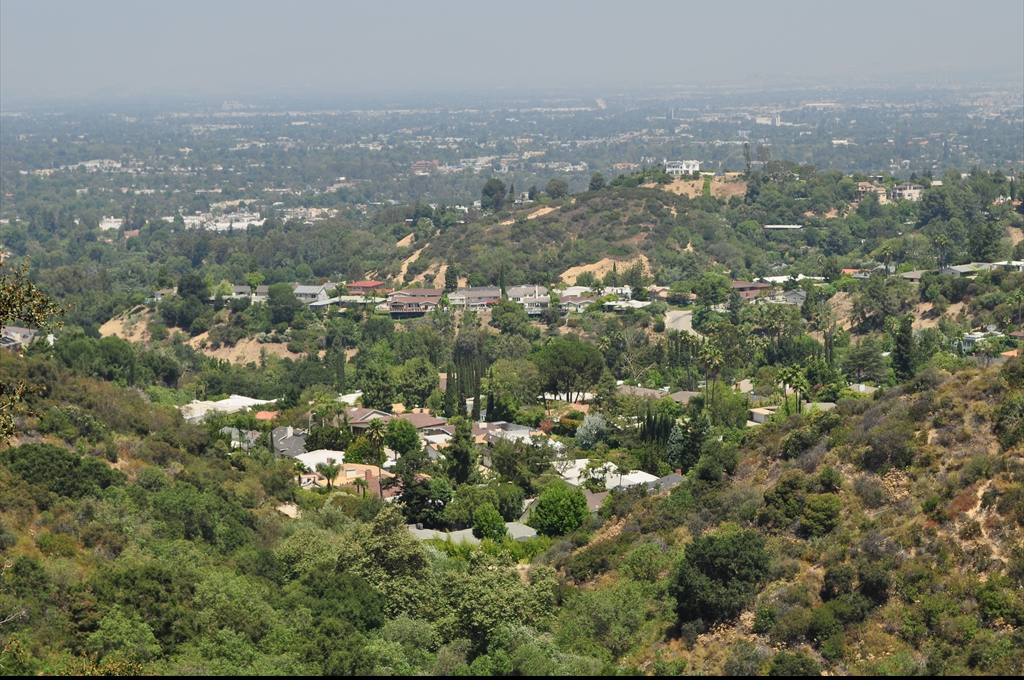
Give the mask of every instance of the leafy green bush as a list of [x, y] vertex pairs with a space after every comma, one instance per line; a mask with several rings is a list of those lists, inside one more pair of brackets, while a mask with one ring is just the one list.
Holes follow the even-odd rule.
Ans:
[[754, 532], [741, 530], [727, 533], [710, 534], [697, 538], [687, 547], [684, 558], [672, 580], [670, 590], [677, 602], [677, 613], [681, 621], [703, 620], [713, 621], [737, 616], [756, 594], [761, 582], [767, 577], [771, 558], [765, 550], [763, 539]]
[[499, 541], [506, 535], [507, 531], [501, 514], [489, 503], [484, 503], [476, 507], [473, 516], [473, 527], [472, 531], [474, 536], [479, 539], [487, 538], [493, 541]]
[[58, 495], [76, 499], [86, 496], [94, 496], [107, 487], [123, 484], [126, 478], [123, 473], [108, 466], [104, 461], [89, 457], [83, 457], [59, 447], [48, 444], [25, 444], [0, 453], [0, 460], [11, 470], [31, 484], [39, 485]]
[[36, 537], [36, 543], [39, 549], [43, 554], [48, 556], [69, 557], [73, 556], [77, 551], [77, 544], [74, 538], [65, 534], [57, 534], [46, 532]]
[[786, 652], [781, 652], [772, 659], [767, 674], [772, 677], [793, 676], [821, 676], [821, 666], [813, 659], [799, 652], [793, 654]]
[[589, 514], [586, 498], [582, 492], [558, 480], [548, 485], [540, 495], [529, 520], [529, 524], [541, 533], [551, 536], [568, 534], [580, 527]]
[[842, 501], [836, 494], [827, 493], [825, 494], [812, 494], [807, 496], [802, 519], [802, 525], [807, 534], [814, 537], [824, 536], [838, 526], [842, 510]]

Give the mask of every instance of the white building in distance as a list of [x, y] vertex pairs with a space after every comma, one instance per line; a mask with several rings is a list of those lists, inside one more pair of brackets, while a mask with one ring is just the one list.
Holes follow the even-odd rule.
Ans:
[[664, 160], [665, 171], [669, 174], [674, 175], [691, 174], [695, 172], [699, 172], [700, 166], [700, 161], [693, 160], [673, 161]]

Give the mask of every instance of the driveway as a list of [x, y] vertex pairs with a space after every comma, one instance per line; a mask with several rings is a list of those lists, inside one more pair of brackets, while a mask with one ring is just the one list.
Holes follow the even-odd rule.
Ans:
[[670, 311], [666, 312], [666, 328], [679, 331], [685, 331], [697, 334], [692, 327], [692, 311]]

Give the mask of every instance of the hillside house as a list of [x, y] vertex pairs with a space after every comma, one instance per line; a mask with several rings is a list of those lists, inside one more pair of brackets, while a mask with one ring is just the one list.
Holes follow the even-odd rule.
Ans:
[[921, 185], [906, 183], [895, 185], [892, 191], [892, 201], [908, 200], [915, 202], [921, 201], [925, 187]]
[[866, 196], [873, 192], [877, 195], [879, 204], [888, 204], [889, 201], [884, 187], [874, 185], [869, 182], [859, 182], [857, 185], [855, 201], [859, 202], [862, 201]]
[[479, 310], [484, 309], [500, 301], [501, 297], [501, 292], [500, 287], [494, 286], [480, 286], [476, 287], [460, 287], [453, 293], [449, 294], [449, 302], [453, 307], [462, 309]]
[[314, 302], [323, 302], [331, 297], [330, 293], [339, 285], [335, 283], [326, 283], [317, 285], [295, 285], [293, 292], [294, 296], [300, 301], [306, 304]]
[[731, 281], [731, 289], [739, 292], [742, 299], [753, 299], [764, 293], [767, 293], [771, 288], [770, 284], [756, 282], [736, 281]]
[[443, 289], [408, 289], [388, 293], [386, 307], [392, 318], [403, 318], [420, 317], [434, 310], [440, 302], [443, 293]]
[[593, 299], [584, 298], [576, 296], [567, 296], [562, 298], [559, 306], [564, 313], [581, 313], [594, 303]]
[[366, 281], [359, 281], [347, 284], [346, 287], [351, 295], [364, 295], [375, 292], [384, 292], [386, 284], [382, 281], [372, 280]]
[[[4, 326], [0, 332], [0, 348], [10, 349], [15, 351], [19, 351], [24, 347], [30, 344], [35, 337], [39, 334], [39, 331], [16, 326]], [[52, 336], [50, 336], [52, 345]]]
[[306, 435], [305, 431], [293, 429], [290, 425], [274, 428], [271, 434], [271, 438], [276, 458], [294, 458], [299, 455], [305, 453], [305, 439]]
[[699, 172], [701, 162], [696, 160], [691, 160], [669, 161], [666, 158], [663, 162], [665, 168], [665, 172], [671, 175], [693, 174], [695, 172]]
[[548, 296], [548, 290], [545, 286], [535, 285], [521, 285], [507, 288], [506, 292], [509, 300], [522, 304], [525, 298], [534, 299]]
[[929, 272], [926, 270], [915, 270], [913, 271], [905, 272], [899, 275], [903, 278], [913, 284], [919, 284], [924, 274]]

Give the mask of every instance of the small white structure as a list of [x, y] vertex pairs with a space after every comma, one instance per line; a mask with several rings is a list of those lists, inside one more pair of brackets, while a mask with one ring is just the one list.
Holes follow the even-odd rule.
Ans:
[[336, 463], [340, 464], [344, 462], [344, 452], [321, 449], [295, 456], [295, 460], [302, 462], [310, 471], [315, 471], [318, 464], [329, 464]]
[[219, 401], [205, 401], [195, 400], [179, 408], [185, 420], [190, 423], [197, 423], [203, 421], [209, 412], [218, 412], [226, 415], [235, 413], [249, 409], [255, 406], [276, 402], [276, 399], [268, 400], [259, 400], [237, 395], [232, 395], [227, 398]]
[[586, 469], [591, 460], [587, 459], [570, 460], [556, 461], [553, 466], [567, 484], [576, 487], [582, 486], [589, 477], [604, 478], [604, 486], [606, 490], [621, 490], [629, 487], [656, 482], [659, 478], [643, 471], [633, 470], [619, 474], [614, 463], [608, 462], [591, 471]]
[[765, 224], [762, 229], [771, 230], [799, 230], [803, 228], [803, 225], [795, 224]]
[[700, 161], [693, 160], [671, 161], [663, 160], [665, 168], [665, 172], [671, 175], [676, 175], [691, 174], [700, 171]]
[[123, 224], [123, 220], [121, 219], [110, 217], [103, 217], [100, 221], [98, 226], [100, 230], [106, 231], [111, 230], [117, 230], [121, 228]]

